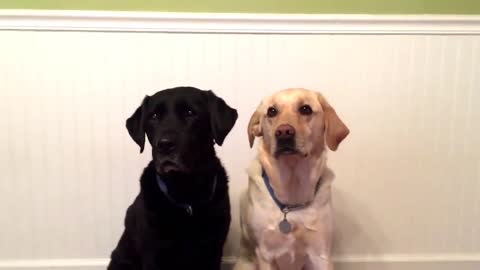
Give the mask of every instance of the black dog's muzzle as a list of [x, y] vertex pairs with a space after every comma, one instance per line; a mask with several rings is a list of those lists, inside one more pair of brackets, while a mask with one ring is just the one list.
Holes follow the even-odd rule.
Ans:
[[168, 137], [162, 137], [164, 138], [159, 139], [157, 143], [156, 144], [156, 148], [159, 153], [164, 155], [171, 154], [176, 148], [177, 143], [176, 143], [175, 139]]

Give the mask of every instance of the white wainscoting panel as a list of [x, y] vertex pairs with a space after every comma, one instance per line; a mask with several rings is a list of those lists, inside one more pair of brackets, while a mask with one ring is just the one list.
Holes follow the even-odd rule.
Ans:
[[146, 95], [168, 87], [187, 85], [213, 90], [239, 111], [239, 119], [234, 129], [218, 151], [231, 178], [232, 222], [230, 237], [225, 249], [226, 265], [234, 261], [239, 241], [238, 196], [247, 185], [245, 169], [256, 152], [248, 147], [246, 128], [249, 118], [262, 97], [282, 88], [305, 87], [322, 91], [352, 131], [337, 152], [330, 153], [330, 164], [337, 176], [333, 195], [336, 213], [335, 255], [339, 269], [430, 269], [467, 270], [480, 268], [480, 35], [399, 35], [311, 34], [299, 35], [277, 34], [81, 32], [63, 31], [0, 31], [0, 269], [103, 269], [122, 231], [125, 210], [138, 192], [138, 179], [150, 156], [148, 147], [142, 156], [125, 129], [125, 122]]

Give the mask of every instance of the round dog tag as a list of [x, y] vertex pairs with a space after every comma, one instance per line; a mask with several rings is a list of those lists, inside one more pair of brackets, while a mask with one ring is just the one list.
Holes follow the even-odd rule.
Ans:
[[290, 233], [292, 228], [291, 229], [291, 224], [289, 223], [287, 219], [283, 219], [279, 224], [278, 226], [280, 231], [285, 234], [286, 234]]

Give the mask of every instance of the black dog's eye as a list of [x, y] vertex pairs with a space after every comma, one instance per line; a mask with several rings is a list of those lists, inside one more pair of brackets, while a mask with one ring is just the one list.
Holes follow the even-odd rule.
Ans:
[[267, 111], [267, 116], [271, 118], [271, 117], [275, 117], [276, 116], [278, 112], [276, 108], [272, 107], [269, 107]]
[[151, 115], [150, 119], [153, 120], [157, 120], [158, 119], [158, 115], [155, 113]]
[[185, 114], [185, 116], [190, 117], [194, 116], [197, 114], [191, 109], [186, 109]]
[[308, 105], [302, 105], [304, 106], [300, 107], [299, 112], [303, 115], [311, 115], [313, 113], [312, 108]]

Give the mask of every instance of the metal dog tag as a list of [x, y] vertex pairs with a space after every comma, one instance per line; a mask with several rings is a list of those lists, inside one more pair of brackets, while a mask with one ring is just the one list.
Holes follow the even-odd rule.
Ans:
[[286, 217], [288, 212], [291, 211], [287, 208], [285, 208], [281, 210], [284, 214], [284, 218], [281, 222], [280, 221], [278, 226], [280, 231], [285, 234], [287, 234], [291, 232], [292, 228], [291, 224], [288, 221]]
[[285, 217], [279, 224], [278, 226], [280, 231], [285, 234], [286, 234], [290, 233], [292, 228], [291, 229], [291, 225]]

